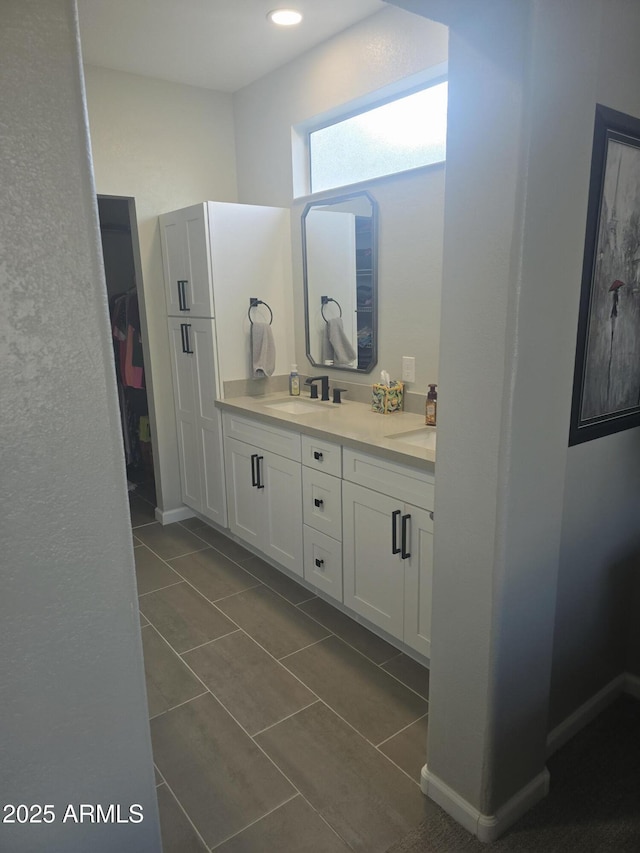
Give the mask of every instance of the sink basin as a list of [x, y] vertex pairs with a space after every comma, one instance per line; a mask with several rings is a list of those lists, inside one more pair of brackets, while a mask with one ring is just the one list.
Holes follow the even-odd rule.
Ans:
[[323, 410], [317, 405], [294, 399], [265, 404], [265, 408], [270, 409], [289, 414], [301, 414], [316, 413]]
[[428, 449], [435, 449], [436, 443], [436, 429], [429, 427], [425, 427], [401, 433], [394, 434], [386, 437], [402, 443]]

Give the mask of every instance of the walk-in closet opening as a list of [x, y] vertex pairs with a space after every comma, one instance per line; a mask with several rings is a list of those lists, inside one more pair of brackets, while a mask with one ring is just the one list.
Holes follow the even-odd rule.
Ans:
[[121, 423], [130, 497], [140, 498], [155, 506], [156, 495], [147, 385], [143, 349], [143, 331], [140, 318], [141, 310], [139, 299], [142, 284], [139, 246], [137, 237], [134, 198], [98, 196], [98, 206], [105, 273]]

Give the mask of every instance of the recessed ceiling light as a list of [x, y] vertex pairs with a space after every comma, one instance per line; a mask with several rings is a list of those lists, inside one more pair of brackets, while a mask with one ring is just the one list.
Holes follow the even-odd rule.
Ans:
[[271, 22], [280, 26], [292, 26], [301, 22], [302, 18], [301, 13], [293, 9], [286, 9], [277, 9], [269, 12], [267, 17]]

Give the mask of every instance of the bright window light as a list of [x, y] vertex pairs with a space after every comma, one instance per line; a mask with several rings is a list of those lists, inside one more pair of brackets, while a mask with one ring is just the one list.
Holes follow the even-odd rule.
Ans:
[[309, 133], [309, 145], [311, 172], [311, 192], [317, 192], [444, 161], [446, 156], [447, 100], [447, 82], [442, 82], [414, 93], [384, 104]]

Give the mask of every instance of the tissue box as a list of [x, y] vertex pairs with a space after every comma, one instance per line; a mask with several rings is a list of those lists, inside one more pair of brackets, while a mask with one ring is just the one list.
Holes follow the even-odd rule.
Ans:
[[394, 382], [390, 385], [386, 385], [379, 383], [374, 383], [372, 391], [372, 411], [385, 414], [402, 411], [403, 407], [403, 398], [404, 384], [401, 382]]

